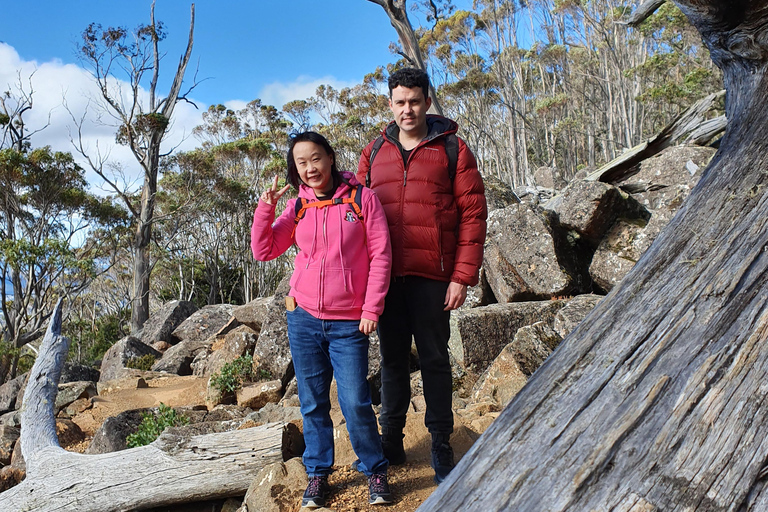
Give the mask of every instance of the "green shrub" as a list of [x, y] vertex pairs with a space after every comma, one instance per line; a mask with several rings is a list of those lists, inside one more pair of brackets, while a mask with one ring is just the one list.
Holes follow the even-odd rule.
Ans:
[[242, 387], [243, 383], [253, 380], [255, 377], [252, 358], [247, 356], [241, 356], [234, 360], [224, 364], [219, 372], [213, 374], [211, 378], [211, 385], [223, 396], [234, 392]]
[[155, 356], [151, 354], [146, 354], [140, 357], [135, 357], [129, 358], [126, 363], [126, 367], [129, 368], [136, 369], [144, 371], [149, 371], [156, 360]]
[[127, 447], [131, 448], [148, 445], [158, 438], [163, 431], [168, 427], [185, 425], [189, 423], [189, 417], [182, 415], [178, 415], [174, 409], [162, 403], [159, 406], [157, 414], [149, 413], [142, 414], [142, 421], [136, 432], [127, 436], [126, 441]]

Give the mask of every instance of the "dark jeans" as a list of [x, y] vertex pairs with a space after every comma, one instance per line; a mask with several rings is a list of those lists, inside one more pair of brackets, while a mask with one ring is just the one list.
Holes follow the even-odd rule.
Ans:
[[413, 336], [418, 351], [427, 408], [424, 423], [432, 434], [450, 434], [453, 430], [452, 393], [452, 379], [448, 351], [448, 342], [450, 335], [450, 311], [443, 311], [448, 283], [416, 276], [394, 277], [385, 301], [385, 309], [379, 320], [378, 330], [382, 360], [382, 405], [379, 421], [382, 428], [398, 431], [404, 428], [411, 395], [410, 390], [409, 355]]
[[346, 424], [352, 446], [359, 459], [358, 469], [368, 476], [374, 473], [386, 472], [389, 463], [383, 455], [375, 416], [371, 403], [370, 390], [367, 382], [369, 337], [358, 330], [359, 320], [323, 320], [316, 318], [301, 308], [287, 312], [289, 342], [296, 376], [303, 423], [306, 448], [303, 455], [303, 460], [308, 476], [329, 475], [334, 463], [334, 432], [330, 414], [331, 404], [329, 395], [331, 382], [334, 374], [337, 382], [338, 399]]

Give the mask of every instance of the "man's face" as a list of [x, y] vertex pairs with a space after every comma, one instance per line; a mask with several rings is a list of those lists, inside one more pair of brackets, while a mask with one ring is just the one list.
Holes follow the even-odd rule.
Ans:
[[401, 131], [414, 136], [423, 134], [426, 130], [426, 115], [431, 103], [431, 97], [424, 98], [423, 90], [419, 87], [413, 88], [407, 88], [402, 86], [398, 86], [391, 91], [391, 96], [389, 100], [389, 106], [393, 113], [395, 121]]

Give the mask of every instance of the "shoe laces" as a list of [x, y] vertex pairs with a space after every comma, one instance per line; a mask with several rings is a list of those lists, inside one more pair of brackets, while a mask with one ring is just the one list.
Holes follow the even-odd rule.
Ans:
[[309, 478], [307, 489], [307, 494], [314, 496], [321, 495], [325, 481], [325, 477], [321, 476], [314, 476]]
[[374, 473], [369, 479], [369, 488], [370, 492], [380, 493], [383, 492], [388, 492], [388, 488], [387, 475], [382, 473]]

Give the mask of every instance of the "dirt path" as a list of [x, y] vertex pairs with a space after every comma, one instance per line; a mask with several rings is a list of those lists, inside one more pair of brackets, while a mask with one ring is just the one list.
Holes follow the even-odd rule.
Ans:
[[[405, 446], [409, 461], [404, 465], [390, 468], [389, 479], [396, 501], [392, 505], [375, 507], [367, 505], [368, 488], [365, 477], [345, 464], [337, 466], [329, 481], [333, 490], [328, 509], [341, 512], [363, 511], [412, 512], [437, 488], [433, 481], [433, 472], [430, 466], [429, 435], [423, 424], [423, 415], [417, 413], [409, 417], [406, 432]], [[147, 380], [148, 388], [116, 389], [104, 393], [94, 399], [93, 407], [75, 416], [73, 420], [89, 436], [85, 442], [66, 449], [83, 452], [96, 430], [107, 417], [114, 416], [126, 410], [155, 407], [162, 403], [169, 406], [205, 405], [206, 379], [190, 376], [186, 377], [164, 377]], [[468, 450], [474, 439], [466, 429], [458, 428], [452, 439], [452, 444], [456, 452], [456, 462]], [[337, 461], [343, 462], [353, 456], [346, 447], [338, 447]], [[301, 510], [298, 502], [295, 511]]]

